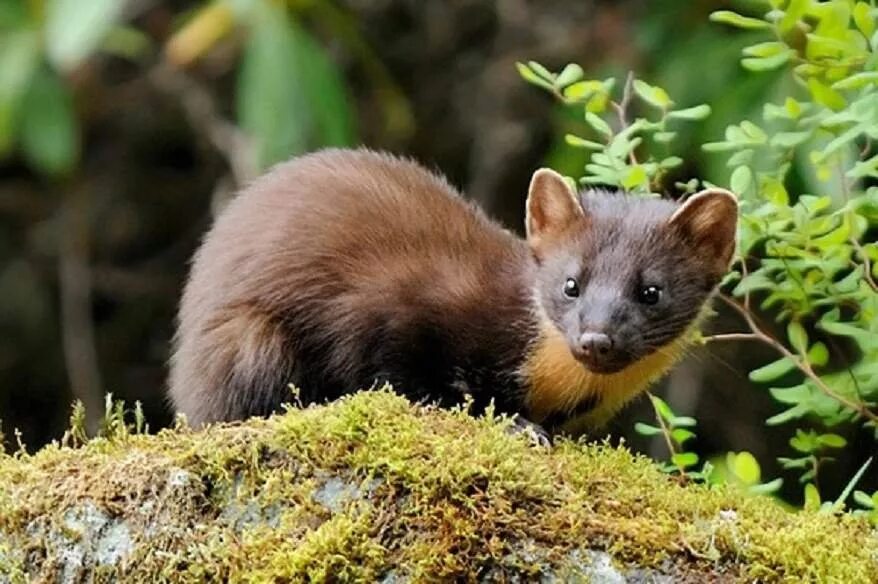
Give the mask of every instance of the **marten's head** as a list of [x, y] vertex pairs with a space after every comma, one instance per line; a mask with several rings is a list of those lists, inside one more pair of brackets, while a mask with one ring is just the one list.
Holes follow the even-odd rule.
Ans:
[[528, 195], [526, 225], [528, 242], [537, 263], [536, 298], [546, 317], [564, 335], [574, 356], [592, 372], [609, 373], [620, 371], [651, 353], [663, 350], [687, 330], [697, 318], [705, 302], [728, 269], [734, 251], [737, 220], [737, 199], [723, 189], [708, 189], [691, 196], [683, 203], [590, 191], [577, 194], [558, 173], [543, 168], [534, 174]]

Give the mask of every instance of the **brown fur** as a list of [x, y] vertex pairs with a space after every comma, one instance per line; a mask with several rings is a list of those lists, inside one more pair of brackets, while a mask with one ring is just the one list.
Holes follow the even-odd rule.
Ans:
[[[536, 172], [528, 198], [527, 243], [488, 219], [441, 178], [410, 161], [365, 150], [326, 150], [279, 165], [242, 192], [219, 217], [196, 254], [181, 305], [168, 391], [175, 407], [195, 425], [270, 413], [292, 397], [287, 384], [296, 383], [305, 402], [326, 400], [385, 381], [411, 397], [454, 405], [470, 395], [479, 409], [492, 402], [499, 410], [539, 421], [578, 417], [591, 426], [600, 423], [669, 368], [680, 354], [688, 329], [728, 261], [728, 225], [735, 226], [727, 204], [709, 195], [686, 206], [606, 197], [595, 208], [572, 191], [555, 172]], [[667, 283], [685, 293], [686, 311], [666, 318], [655, 312], [643, 316], [657, 331], [641, 331], [651, 345], [612, 372], [593, 373], [571, 353], [583, 318], [610, 316], [558, 296], [565, 277], [593, 269], [595, 307], [616, 312], [622, 332], [631, 333], [637, 306], [622, 315], [617, 308], [631, 304], [629, 286], [654, 263], [672, 272]]]

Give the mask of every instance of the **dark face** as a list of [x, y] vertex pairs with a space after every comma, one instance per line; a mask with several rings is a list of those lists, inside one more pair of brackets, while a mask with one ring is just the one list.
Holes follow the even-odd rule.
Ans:
[[536, 295], [547, 318], [564, 334], [573, 355], [590, 370], [601, 373], [617, 372], [652, 353], [662, 351], [694, 322], [711, 293], [727, 269], [734, 250], [738, 206], [732, 193], [713, 188], [694, 195], [682, 204], [659, 200], [597, 193], [576, 194], [558, 174], [544, 168], [536, 172], [530, 186], [527, 207], [527, 238], [537, 264]]
[[[564, 335], [574, 356], [590, 370], [601, 373], [615, 372], [664, 347], [680, 336], [695, 319], [719, 279], [686, 240], [667, 225], [670, 215], [667, 208], [655, 208], [647, 202], [641, 202], [647, 207], [624, 218], [595, 215], [586, 228], [571, 235], [567, 243], [556, 247], [556, 253], [546, 253], [538, 268], [538, 295], [547, 316]], [[656, 217], [653, 213], [663, 211]]]

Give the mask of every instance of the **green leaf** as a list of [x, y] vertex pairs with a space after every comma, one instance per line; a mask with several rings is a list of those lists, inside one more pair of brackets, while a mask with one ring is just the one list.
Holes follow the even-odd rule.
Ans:
[[809, 511], [817, 511], [820, 507], [821, 500], [819, 492], [816, 486], [812, 483], [805, 484], [804, 493], [804, 508]]
[[857, 27], [863, 34], [866, 38], [870, 38], [875, 32], [875, 20], [872, 14], [871, 6], [866, 2], [860, 1], [854, 6], [853, 15], [853, 19]]
[[656, 132], [653, 136], [654, 140], [660, 143], [668, 143], [672, 141], [676, 136], [676, 132]]
[[35, 31], [26, 30], [14, 32], [4, 32], [0, 37], [0, 158], [11, 149], [17, 129], [20, 108], [32, 77], [39, 63], [39, 36]]
[[693, 418], [688, 416], [674, 416], [668, 421], [671, 426], [676, 427], [693, 427], [697, 425], [697, 421]]
[[659, 166], [664, 169], [668, 169], [675, 168], [683, 164], [682, 158], [675, 156], [671, 156], [660, 161]]
[[866, 493], [857, 489], [853, 494], [853, 498], [856, 503], [863, 507], [867, 509], [876, 509], [876, 504], [872, 497], [871, 497]]
[[55, 75], [43, 69], [34, 78], [22, 108], [21, 145], [25, 156], [34, 168], [49, 176], [60, 176], [70, 173], [77, 163], [79, 154], [79, 139], [77, 121], [73, 110], [72, 99], [67, 89]]
[[770, 23], [762, 20], [744, 16], [728, 10], [721, 10], [711, 13], [710, 20], [714, 22], [728, 24], [740, 28], [754, 30], [770, 28]]
[[824, 106], [833, 110], [840, 110], [844, 108], [846, 104], [844, 97], [835, 90], [819, 81], [818, 79], [812, 77], [808, 79], [808, 88], [814, 100]]
[[578, 81], [583, 77], [584, 73], [583, 69], [577, 64], [568, 64], [557, 77], [555, 80], [555, 87], [564, 87]]
[[532, 84], [548, 90], [553, 90], [553, 86], [552, 82], [546, 80], [538, 75], [529, 67], [523, 63], [517, 62], [516, 67], [521, 77], [526, 81]]
[[648, 178], [645, 168], [641, 165], [635, 165], [631, 167], [622, 175], [621, 186], [628, 190], [633, 189], [637, 187], [646, 185]]
[[649, 104], [660, 109], [666, 109], [673, 103], [665, 90], [659, 87], [651, 85], [641, 80], [635, 79], [633, 83], [634, 91], [639, 97]]
[[743, 451], [738, 453], [729, 453], [727, 460], [730, 468], [734, 474], [740, 481], [749, 486], [757, 484], [761, 478], [761, 471], [760, 466], [755, 458], [750, 452]]
[[766, 424], [771, 426], [785, 423], [794, 419], [800, 418], [807, 414], [811, 411], [809, 405], [800, 403], [786, 410], [767, 419]]
[[604, 120], [594, 113], [588, 111], [585, 115], [586, 122], [598, 132], [608, 137], [612, 137], [612, 130], [608, 124]]
[[654, 407], [665, 421], [669, 421], [674, 418], [674, 413], [664, 400], [651, 394], [650, 398], [654, 406]]
[[811, 135], [811, 131], [803, 131], [801, 132], [778, 132], [771, 138], [770, 142], [771, 146], [783, 148], [793, 148], [799, 145], [808, 139]]
[[676, 443], [681, 445], [688, 441], [696, 436], [693, 432], [684, 428], [677, 428], [671, 431], [671, 437]]
[[807, 353], [808, 338], [807, 333], [801, 323], [792, 320], [788, 325], [787, 330], [787, 335], [791, 345], [795, 348], [798, 353], [803, 355]]
[[698, 454], [691, 452], [684, 452], [672, 455], [671, 462], [675, 465], [681, 468], [688, 468], [697, 464], [699, 460]]
[[581, 138], [572, 134], [565, 134], [565, 142], [570, 146], [592, 150], [601, 150], [605, 147], [602, 144]]
[[668, 118], [674, 119], [693, 120], [702, 120], [708, 117], [711, 112], [710, 106], [706, 104], [700, 105], [684, 109], [672, 111], [668, 113]]
[[842, 448], [846, 446], [847, 442], [843, 437], [836, 434], [829, 433], [827, 434], [823, 434], [817, 437], [818, 442], [822, 445], [831, 448]]
[[353, 117], [342, 80], [337, 70], [311, 36], [289, 19], [284, 8], [264, 0], [253, 11], [248, 40], [238, 78], [238, 117], [241, 127], [254, 139], [259, 165], [264, 168], [291, 156], [323, 145], [343, 145], [352, 143], [354, 138]]
[[751, 381], [762, 383], [773, 381], [785, 375], [797, 367], [790, 359], [784, 357], [778, 360], [761, 367], [750, 372], [749, 377]]
[[748, 190], [752, 182], [753, 177], [752, 172], [748, 166], [740, 166], [733, 171], [730, 180], [730, 187], [733, 192], [741, 195]]
[[848, 76], [846, 76], [833, 84], [831, 87], [836, 90], [842, 90], [857, 89], [868, 85], [872, 85], [878, 83], [878, 72], [874, 71], [867, 71]]
[[120, 17], [127, 3], [120, 0], [53, 0], [47, 3], [46, 12], [46, 32], [45, 37], [47, 53], [50, 61], [61, 70], [71, 70], [77, 66], [94, 52]]
[[556, 76], [549, 71], [549, 70], [539, 63], [535, 61], [528, 61], [528, 67], [536, 74], [547, 81], [552, 82], [555, 80]]
[[662, 433], [662, 430], [659, 428], [645, 423], [637, 422], [635, 425], [635, 431], [639, 434], [646, 436], [652, 436], [657, 435]]
[[750, 57], [742, 59], [741, 63], [744, 68], [750, 71], [758, 72], [774, 70], [780, 67], [789, 61], [795, 54], [792, 50], [788, 50], [769, 57]]
[[766, 483], [752, 485], [747, 488], [748, 492], [754, 495], [768, 495], [777, 492], [783, 485], [783, 478], [778, 478]]
[[821, 367], [827, 364], [829, 357], [829, 353], [825, 344], [821, 342], [817, 342], [812, 345], [807, 354], [807, 358], [808, 362], [817, 367]]
[[584, 99], [596, 93], [604, 93], [605, 91], [603, 82], [597, 81], [580, 81], [564, 88], [562, 94], [569, 99]]

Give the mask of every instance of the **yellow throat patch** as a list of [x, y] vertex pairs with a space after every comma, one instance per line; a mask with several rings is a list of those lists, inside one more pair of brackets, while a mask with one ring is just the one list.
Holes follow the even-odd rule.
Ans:
[[608, 374], [595, 373], [588, 370], [573, 356], [563, 335], [553, 324], [544, 320], [538, 340], [523, 367], [523, 376], [529, 387], [526, 398], [526, 404], [531, 420], [538, 424], [555, 412], [572, 412], [578, 404], [587, 399], [596, 399], [596, 406], [578, 419], [571, 419], [563, 425], [563, 429], [595, 429], [603, 425], [630, 400], [645, 390], [667, 372], [683, 356], [686, 347], [691, 343], [696, 324], [674, 340], [619, 372]]

